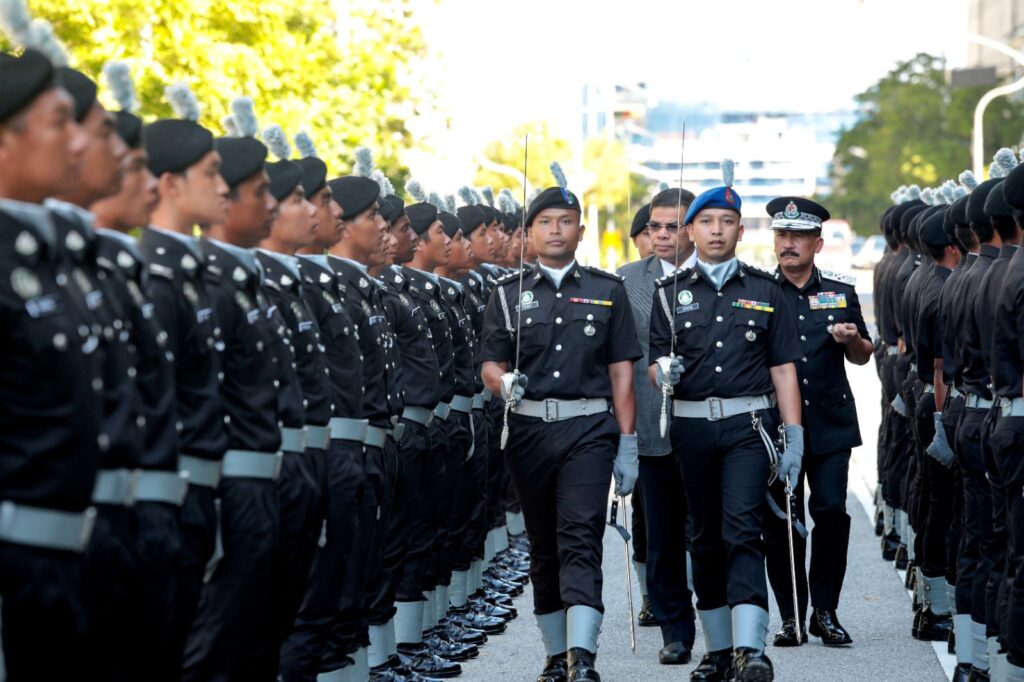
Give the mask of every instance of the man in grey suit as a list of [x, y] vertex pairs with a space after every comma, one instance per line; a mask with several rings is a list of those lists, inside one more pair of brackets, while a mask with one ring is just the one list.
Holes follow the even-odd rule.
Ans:
[[[638, 484], [647, 534], [646, 571], [646, 586], [650, 596], [650, 608], [662, 630], [664, 646], [658, 653], [661, 664], [684, 664], [689, 662], [695, 635], [695, 625], [691, 591], [687, 583], [686, 536], [687, 504], [683, 482], [668, 439], [660, 435], [661, 393], [645, 380], [648, 364], [645, 358], [634, 365], [634, 384], [640, 469]], [[646, 355], [649, 343], [649, 326], [656, 280], [679, 269], [690, 267], [695, 263], [696, 255], [693, 245], [682, 226], [682, 219], [695, 196], [684, 189], [667, 189], [656, 195], [650, 205], [650, 215], [644, 231], [651, 238], [652, 255], [621, 267], [617, 273], [623, 277], [633, 311], [638, 338]]]

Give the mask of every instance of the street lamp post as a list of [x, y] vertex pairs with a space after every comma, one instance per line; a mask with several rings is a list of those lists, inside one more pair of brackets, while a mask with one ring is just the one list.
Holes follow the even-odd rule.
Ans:
[[[984, 141], [983, 118], [987, 106], [995, 99], [1024, 89], [1024, 76], [1015, 82], [995, 88], [985, 93], [977, 104], [974, 115], [972, 139], [972, 148], [973, 170], [978, 179], [983, 178], [984, 168]], [[975, 34], [967, 34], [968, 41], [994, 50], [1011, 58], [1020, 65], [1024, 67], [1024, 54], [1002, 43], [987, 37]]]

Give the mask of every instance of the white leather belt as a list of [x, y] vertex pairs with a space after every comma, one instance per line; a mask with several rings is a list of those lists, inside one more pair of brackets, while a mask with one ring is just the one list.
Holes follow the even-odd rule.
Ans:
[[93, 504], [102, 504], [120, 506], [130, 506], [134, 504], [136, 487], [138, 476], [138, 470], [120, 469], [99, 471], [96, 478], [92, 495]]
[[472, 409], [476, 410], [479, 409], [483, 409], [485, 402], [483, 393], [478, 393], [473, 396], [472, 403]]
[[209, 460], [186, 455], [179, 455], [178, 471], [187, 474], [190, 485], [214, 488], [218, 487], [222, 472], [222, 462]]
[[329, 427], [325, 426], [306, 425], [306, 445], [310, 448], [326, 449], [329, 445], [331, 434]]
[[401, 419], [412, 421], [424, 426], [428, 426], [435, 416], [433, 411], [427, 408], [416, 406], [406, 406], [403, 411]]
[[380, 448], [384, 446], [388, 432], [387, 429], [371, 425], [367, 425], [366, 430], [366, 434], [363, 443], [364, 445], [374, 447]]
[[966, 394], [965, 407], [969, 408], [984, 409], [991, 408], [994, 403], [994, 401], [975, 394]]
[[172, 471], [143, 470], [139, 474], [135, 494], [135, 502], [157, 502], [180, 507], [183, 502], [188, 488], [189, 477], [187, 473]]
[[1024, 398], [1017, 397], [1012, 399], [1006, 398], [999, 398], [999, 405], [1002, 417], [1017, 417], [1024, 416]]
[[954, 386], [949, 388], [948, 393], [950, 399], [956, 399], [961, 397], [965, 395], [961, 390]]
[[393, 440], [396, 444], [400, 444], [405, 430], [405, 424], [399, 422], [394, 424], [392, 428], [387, 431], [388, 434]]
[[673, 400], [673, 413], [675, 417], [702, 419], [710, 421], [716, 421], [734, 416], [759, 410], [774, 407], [777, 402], [773, 393], [768, 395], [727, 398], [712, 397], [701, 401], [693, 401]]
[[81, 512], [69, 512], [22, 505], [9, 501], [2, 501], [0, 505], [0, 541], [23, 545], [63, 551], [82, 552], [90, 540], [95, 521], [96, 509], [90, 507]]
[[451, 410], [450, 404], [446, 402], [439, 402], [434, 409], [435, 416], [442, 420], [446, 420]]
[[462, 413], [469, 413], [473, 407], [473, 397], [469, 396], [455, 395], [450, 402], [450, 409]]
[[279, 452], [268, 452], [241, 450], [229, 450], [225, 453], [222, 468], [222, 475], [226, 478], [252, 478], [276, 480], [280, 472], [283, 455]]
[[592, 398], [590, 399], [556, 399], [534, 400], [521, 399], [515, 403], [514, 410], [516, 414], [530, 417], [539, 418], [546, 422], [554, 422], [609, 412], [609, 400], [605, 398]]
[[923, 394], [935, 394], [935, 388], [933, 384], [924, 383]]
[[884, 353], [888, 356], [894, 356], [899, 354], [899, 350], [897, 346], [887, 346]]
[[908, 369], [909, 373], [914, 373], [917, 371], [917, 367], [916, 363], [910, 363]]
[[367, 420], [363, 419], [341, 418], [336, 417], [331, 419], [329, 425], [331, 439], [343, 440], [362, 443], [366, 436], [366, 431], [368, 424]]
[[306, 433], [305, 428], [293, 428], [283, 427], [280, 429], [281, 435], [281, 449], [288, 452], [303, 453], [307, 446]]

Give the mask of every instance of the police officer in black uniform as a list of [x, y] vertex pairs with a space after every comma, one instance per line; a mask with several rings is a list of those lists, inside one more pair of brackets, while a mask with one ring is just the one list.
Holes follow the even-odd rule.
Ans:
[[540, 681], [570, 679], [578, 682], [601, 679], [594, 668], [602, 616], [602, 541], [609, 480], [614, 474], [617, 494], [627, 495], [635, 484], [638, 467], [631, 363], [640, 356], [628, 298], [620, 277], [577, 264], [574, 253], [583, 233], [579, 199], [564, 187], [545, 189], [529, 206], [524, 225], [540, 259], [535, 267], [499, 280], [488, 304], [484, 326], [484, 384], [510, 402], [506, 458], [530, 536], [534, 606], [548, 657]]
[[[796, 509], [799, 520], [804, 522], [804, 482], [811, 486], [809, 509], [814, 522], [810, 575], [811, 602], [813, 607], [810, 631], [827, 646], [840, 646], [853, 641], [835, 616], [845, 573], [851, 520], [846, 511], [846, 497], [851, 449], [861, 444], [853, 393], [846, 376], [845, 361], [863, 365], [870, 359], [873, 349], [851, 277], [817, 269], [813, 259], [824, 245], [820, 227], [831, 215], [821, 204], [799, 197], [779, 197], [768, 204], [779, 265], [776, 273], [788, 305], [797, 316], [802, 358], [797, 367], [803, 404], [802, 420], [805, 428], [804, 463], [794, 493], [798, 502]], [[798, 645], [794, 620], [799, 617], [802, 625], [806, 614], [808, 583], [805, 558], [807, 541], [797, 533], [792, 533], [800, 611], [794, 608], [786, 522], [769, 513], [765, 522], [766, 558], [768, 576], [783, 619], [783, 628], [773, 639], [776, 646]], [[772, 491], [778, 506], [788, 503], [776, 485]], [[800, 627], [805, 642], [808, 630]]]
[[697, 250], [697, 265], [658, 280], [652, 308], [650, 343], [650, 378], [657, 387], [675, 384], [672, 406], [671, 439], [687, 491], [694, 522], [693, 553], [694, 585], [708, 654], [691, 674], [691, 680], [726, 680], [734, 670], [737, 680], [773, 680], [773, 669], [764, 651], [768, 619], [762, 532], [762, 508], [773, 464], [774, 447], [768, 448], [783, 424], [787, 443], [777, 473], [797, 484], [804, 442], [796, 363], [805, 359], [797, 338], [795, 319], [774, 276], [737, 261], [734, 249], [743, 229], [740, 220], [741, 200], [731, 186], [731, 172], [725, 171], [726, 185], [703, 192], [691, 205], [684, 220]]

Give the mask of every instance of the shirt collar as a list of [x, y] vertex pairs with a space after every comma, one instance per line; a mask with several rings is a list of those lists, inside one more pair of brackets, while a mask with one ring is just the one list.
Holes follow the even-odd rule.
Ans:
[[439, 276], [435, 273], [415, 268], [409, 268], [412, 270], [423, 275], [433, 282], [435, 285], [439, 285]]
[[137, 240], [129, 234], [106, 228], [96, 228], [97, 233], [111, 238], [117, 241], [134, 256], [138, 259], [138, 253]]
[[661, 265], [663, 275], [668, 276], [680, 270], [683, 270], [695, 267], [697, 260], [696, 250], [694, 250], [690, 255], [679, 267], [675, 267], [672, 263], [663, 259], [658, 259]]
[[21, 222], [28, 224], [38, 232], [38, 236], [42, 238], [52, 252], [56, 244], [56, 231], [49, 211], [45, 205], [23, 202], [4, 198], [0, 198], [0, 210]]
[[708, 281], [715, 287], [717, 291], [721, 291], [724, 286], [733, 276], [739, 272], [739, 261], [735, 256], [731, 259], [721, 263], [714, 264], [704, 263], [698, 259], [696, 262], [697, 267]]
[[166, 235], [177, 241], [186, 247], [201, 262], [203, 259], [202, 253], [199, 247], [198, 240], [194, 237], [153, 225], [150, 225], [149, 228], [161, 234]]
[[294, 256], [271, 251], [264, 249], [259, 249], [260, 252], [280, 263], [296, 280], [300, 279], [298, 268], [298, 259]]
[[210, 242], [233, 256], [252, 274], [260, 274], [260, 269], [256, 259], [254, 249], [245, 249], [232, 244], [213, 239], [209, 239]]
[[575, 259], [564, 267], [556, 269], [548, 267], [537, 261], [538, 273], [543, 273], [552, 283], [556, 290], [560, 288], [566, 277], [576, 265]]

